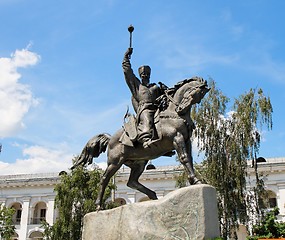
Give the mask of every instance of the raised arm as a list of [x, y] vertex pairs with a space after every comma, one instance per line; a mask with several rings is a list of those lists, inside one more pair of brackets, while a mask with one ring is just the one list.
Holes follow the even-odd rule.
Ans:
[[139, 85], [141, 84], [140, 80], [136, 77], [131, 67], [130, 58], [132, 54], [133, 50], [133, 48], [128, 48], [124, 56], [122, 64], [124, 74], [126, 82], [131, 91], [132, 94], [135, 99], [138, 100], [137, 97], [137, 92], [139, 89]]

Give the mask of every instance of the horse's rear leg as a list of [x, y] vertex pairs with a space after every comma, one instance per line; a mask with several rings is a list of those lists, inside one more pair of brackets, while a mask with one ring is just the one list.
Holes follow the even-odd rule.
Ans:
[[146, 187], [137, 181], [143, 172], [148, 161], [143, 161], [139, 162], [126, 164], [127, 166], [131, 168], [130, 176], [128, 181], [127, 186], [133, 189], [135, 189], [147, 195], [150, 199], [154, 200], [158, 199], [155, 192]]
[[97, 201], [96, 202], [98, 205], [98, 210], [102, 209], [103, 207], [103, 199], [105, 190], [112, 176], [114, 176], [114, 175], [122, 165], [121, 163], [110, 163], [112, 164], [108, 164], [108, 166], [103, 175], [100, 183], [100, 187]]
[[189, 181], [191, 185], [195, 184], [200, 183], [200, 181], [196, 176], [194, 171], [192, 155], [191, 146], [191, 144], [186, 144], [184, 138], [182, 134], [178, 132], [176, 136], [174, 138], [174, 142], [173, 140], [174, 147], [177, 152], [179, 160], [183, 165], [189, 177]]

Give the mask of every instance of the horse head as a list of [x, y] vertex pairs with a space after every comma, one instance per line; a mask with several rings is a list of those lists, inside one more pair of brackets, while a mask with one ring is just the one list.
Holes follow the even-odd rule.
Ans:
[[193, 104], [199, 103], [210, 89], [207, 84], [207, 81], [202, 78], [198, 77], [192, 77], [194, 78], [187, 79], [178, 83], [174, 86], [175, 92], [173, 98], [174, 101], [176, 106], [175, 111], [180, 115], [182, 115], [186, 113], [190, 108]]

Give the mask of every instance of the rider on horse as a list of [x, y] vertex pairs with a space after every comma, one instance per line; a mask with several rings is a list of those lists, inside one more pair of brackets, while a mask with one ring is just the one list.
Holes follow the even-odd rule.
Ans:
[[146, 148], [150, 145], [154, 137], [154, 115], [158, 107], [157, 98], [162, 95], [167, 88], [165, 84], [159, 83], [160, 87], [153, 83], [149, 83], [150, 76], [151, 72], [151, 68], [148, 66], [141, 66], [138, 70], [141, 81], [136, 77], [131, 67], [130, 58], [134, 48], [128, 48], [124, 56], [122, 64], [126, 82], [131, 91], [132, 95], [132, 101], [133, 107], [137, 115], [137, 141], [143, 144], [143, 147]]
[[[123, 127], [112, 136], [105, 134], [99, 134], [90, 139], [73, 165], [71, 170], [80, 165], [86, 165], [91, 163], [94, 157], [98, 157], [103, 152], [108, 149], [107, 157], [108, 155], [107, 167], [101, 180], [98, 198], [98, 209], [103, 208], [104, 192], [110, 180], [123, 164], [130, 168], [130, 176], [127, 185], [128, 186], [145, 194], [151, 199], [157, 199], [156, 193], [139, 182], [139, 178], [143, 172], [148, 161], [161, 156], [171, 156], [175, 149], [179, 160], [183, 165], [188, 175], [190, 184], [200, 183], [195, 174], [191, 149], [191, 137], [194, 125], [190, 115], [192, 105], [199, 104], [209, 90], [207, 82], [201, 78], [195, 77], [180, 82], [168, 89], [164, 84], [160, 83], [160, 88], [155, 84], [149, 84], [150, 74], [150, 67], [146, 66], [139, 67], [139, 73], [141, 81], [135, 76], [131, 67], [130, 58], [133, 51], [131, 47], [131, 34], [134, 29], [131, 25], [128, 29], [130, 33], [130, 46], [125, 54], [123, 62], [123, 68], [126, 81], [132, 93], [132, 101], [134, 109], [137, 114], [136, 121], [133, 115], [129, 124], [125, 123]], [[154, 124], [154, 115], [157, 109], [160, 110], [158, 122]], [[131, 129], [137, 129], [137, 133], [133, 133]], [[142, 144], [134, 144], [137, 139]], [[135, 120], [137, 126], [133, 127]], [[159, 127], [157, 132], [155, 124]], [[125, 135], [127, 140], [123, 142]], [[155, 143], [148, 147], [153, 141]]]

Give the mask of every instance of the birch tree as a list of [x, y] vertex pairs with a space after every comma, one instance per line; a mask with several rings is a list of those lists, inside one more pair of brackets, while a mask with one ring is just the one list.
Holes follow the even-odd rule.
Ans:
[[[200, 166], [200, 172], [208, 184], [212, 185], [216, 188], [218, 195], [218, 205], [221, 228], [221, 233], [223, 238], [232, 237], [236, 237], [235, 231], [238, 227], [238, 223], [246, 223], [248, 219], [247, 211], [250, 206], [247, 201], [246, 184], [246, 179], [247, 161], [255, 159], [259, 152], [262, 135], [261, 134], [264, 129], [268, 130], [272, 130], [272, 115], [273, 109], [269, 97], [265, 96], [262, 89], [251, 89], [232, 101], [217, 88], [215, 82], [211, 80], [210, 84], [211, 90], [201, 103], [193, 108], [192, 117], [196, 125], [193, 136], [197, 137], [199, 151], [205, 156], [204, 160]], [[228, 107], [231, 102], [233, 107]]]

